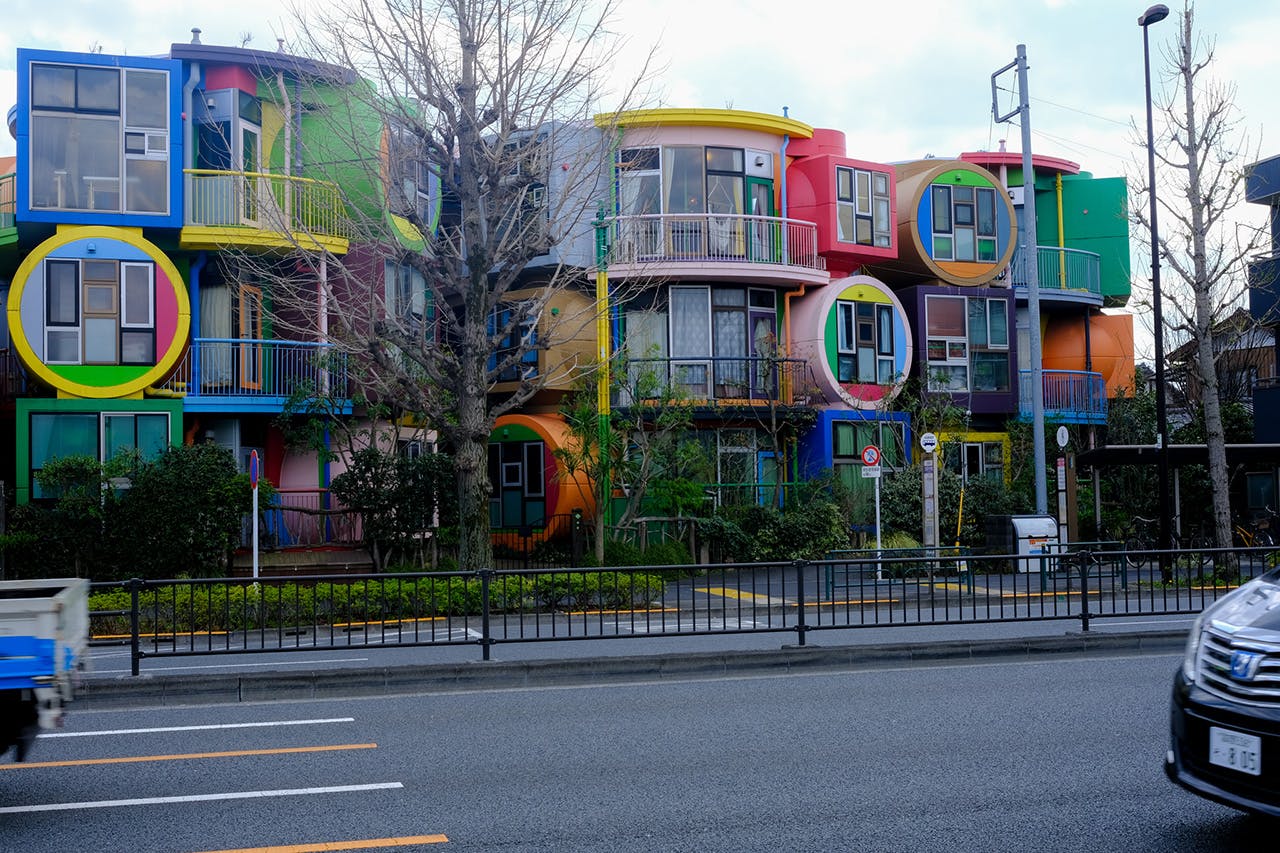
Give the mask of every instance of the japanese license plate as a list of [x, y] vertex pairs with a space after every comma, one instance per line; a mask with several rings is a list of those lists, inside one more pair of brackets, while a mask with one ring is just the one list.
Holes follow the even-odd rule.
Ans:
[[1258, 737], [1218, 727], [1210, 727], [1209, 750], [1209, 759], [1210, 763], [1255, 776], [1260, 775], [1261, 741]]

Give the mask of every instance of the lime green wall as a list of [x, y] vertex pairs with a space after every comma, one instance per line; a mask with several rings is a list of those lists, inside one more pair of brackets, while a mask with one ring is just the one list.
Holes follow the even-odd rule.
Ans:
[[168, 413], [170, 417], [169, 429], [171, 446], [182, 443], [183, 409], [182, 401], [178, 399], [85, 400], [81, 399], [40, 399], [28, 398], [15, 400], [16, 480], [15, 498], [18, 504], [26, 504], [30, 499], [30, 423], [33, 412], [41, 414], [123, 412], [154, 413]]
[[[1129, 297], [1131, 265], [1127, 211], [1127, 185], [1124, 178], [1096, 178], [1084, 174], [1063, 177], [1062, 188], [1064, 247], [1097, 253], [1101, 258], [1100, 268], [1102, 293], [1108, 305], [1123, 305]], [[1051, 180], [1046, 189], [1036, 193], [1037, 245], [1058, 246], [1058, 215], [1056, 191]]]

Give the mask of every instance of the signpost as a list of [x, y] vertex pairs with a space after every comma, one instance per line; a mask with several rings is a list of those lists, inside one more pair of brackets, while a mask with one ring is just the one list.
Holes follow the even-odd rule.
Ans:
[[921, 434], [919, 441], [920, 446], [926, 455], [922, 461], [922, 483], [923, 541], [927, 554], [940, 545], [937, 500], [937, 465], [934, 453], [938, 445], [937, 436], [931, 432]]
[[863, 463], [862, 477], [874, 479], [875, 517], [875, 526], [877, 561], [877, 580], [882, 580], [881, 561], [881, 503], [880, 499], [881, 453], [877, 446], [869, 444], [863, 448], [860, 455]]
[[253, 576], [256, 582], [259, 575], [259, 494], [258, 490], [259, 470], [259, 459], [257, 451], [253, 450], [250, 455], [250, 477], [252, 496], [252, 568]]

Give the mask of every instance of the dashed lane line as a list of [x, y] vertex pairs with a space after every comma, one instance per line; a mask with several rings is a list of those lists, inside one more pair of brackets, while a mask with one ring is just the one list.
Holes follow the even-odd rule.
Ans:
[[354, 722], [354, 717], [320, 719], [269, 721], [143, 728], [107, 730], [60, 732], [40, 733], [39, 738], [64, 738], [102, 736], [111, 736], [174, 732], [256, 728], [333, 724]]
[[397, 789], [405, 787], [399, 782], [364, 784], [308, 788], [231, 792], [208, 794], [113, 800], [37, 804], [22, 806], [0, 807], [0, 814], [13, 814], [153, 805], [159, 804], [205, 802], [343, 793]]

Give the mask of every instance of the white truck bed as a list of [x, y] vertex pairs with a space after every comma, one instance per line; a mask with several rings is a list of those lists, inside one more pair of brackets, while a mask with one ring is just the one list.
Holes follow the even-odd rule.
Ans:
[[61, 713], [61, 706], [72, 698], [72, 673], [86, 661], [85, 651], [88, 639], [88, 580], [73, 578], [0, 581], [0, 690], [35, 690], [40, 700], [40, 721], [42, 729], [56, 725]]

